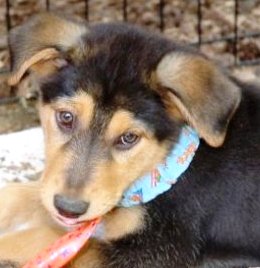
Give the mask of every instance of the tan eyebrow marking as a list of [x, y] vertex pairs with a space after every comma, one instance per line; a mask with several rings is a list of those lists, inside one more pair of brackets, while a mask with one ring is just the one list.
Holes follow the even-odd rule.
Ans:
[[109, 140], [129, 130], [134, 130], [137, 132], [147, 132], [146, 129], [145, 125], [140, 121], [139, 121], [133, 117], [135, 116], [130, 112], [122, 109], [115, 112], [107, 128], [105, 135], [106, 140]]
[[67, 98], [62, 98], [58, 99], [55, 103], [51, 104], [52, 108], [56, 110], [68, 110], [75, 113], [80, 121], [80, 125], [81, 124], [83, 128], [85, 128], [89, 127], [91, 121], [94, 115], [95, 102], [92, 96], [88, 94], [83, 91], [80, 91], [77, 95]]

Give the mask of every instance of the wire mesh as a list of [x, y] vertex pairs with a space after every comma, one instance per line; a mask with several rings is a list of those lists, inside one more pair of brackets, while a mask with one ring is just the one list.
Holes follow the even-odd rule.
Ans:
[[[250, 65], [250, 61], [253, 65], [257, 63], [260, 59], [254, 59], [243, 61], [240, 60], [238, 54], [239, 50], [238, 47], [240, 39], [253, 38], [260, 38], [260, 32], [249, 32], [240, 34], [238, 23], [239, 13], [239, 1], [243, 0], [234, 0], [234, 20], [233, 33], [226, 36], [208, 39], [203, 37], [203, 0], [197, 0], [197, 42], [190, 43], [199, 47], [199, 48], [203, 45], [207, 45], [216, 43], [221, 42], [231, 42], [233, 45], [233, 49], [232, 51], [234, 59], [234, 66]], [[158, 9], [159, 23], [158, 27], [162, 33], [165, 29], [165, 25], [167, 22], [167, 18], [164, 13], [165, 4], [165, 0], [159, 0], [158, 5]], [[9, 32], [12, 27], [11, 10], [11, 0], [5, 0], [6, 6], [5, 19], [7, 32]], [[128, 7], [132, 3], [126, 0], [122, 0], [122, 17], [124, 21], [128, 21]], [[84, 13], [86, 21], [89, 21], [89, 0], [83, 0], [85, 4], [85, 8]], [[45, 4], [46, 10], [51, 10], [51, 0], [45, 0]]]

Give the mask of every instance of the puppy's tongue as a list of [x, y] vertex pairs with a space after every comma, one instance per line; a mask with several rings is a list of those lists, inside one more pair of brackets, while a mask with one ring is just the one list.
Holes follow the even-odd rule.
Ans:
[[50, 267], [55, 268], [60, 268], [67, 264], [71, 259], [73, 259], [80, 250], [86, 243], [90, 237], [94, 232], [96, 227], [101, 220], [102, 219], [98, 218], [94, 220], [84, 223], [78, 227], [74, 230], [69, 232], [55, 242], [36, 256], [36, 258], [28, 262], [23, 268], [46, 268]]

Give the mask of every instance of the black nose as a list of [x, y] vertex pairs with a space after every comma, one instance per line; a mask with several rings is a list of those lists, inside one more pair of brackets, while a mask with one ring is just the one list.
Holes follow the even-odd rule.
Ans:
[[56, 194], [54, 197], [54, 205], [58, 211], [60, 215], [70, 218], [76, 218], [84, 214], [87, 210], [89, 206], [89, 203], [85, 202], [85, 201], [73, 199], [62, 195]]

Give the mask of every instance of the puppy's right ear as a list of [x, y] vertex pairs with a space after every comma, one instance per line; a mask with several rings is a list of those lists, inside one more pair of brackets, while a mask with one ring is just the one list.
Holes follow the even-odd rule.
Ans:
[[87, 28], [85, 24], [81, 22], [70, 20], [48, 13], [43, 13], [33, 18], [23, 25], [14, 29], [9, 36], [10, 39], [11, 51], [13, 58], [13, 70], [8, 80], [9, 85], [17, 85], [27, 71], [34, 71], [39, 77], [44, 77], [55, 72], [60, 68], [67, 64], [76, 55], [79, 57], [83, 50], [83, 45], [81, 41], [82, 36], [88, 32]]

